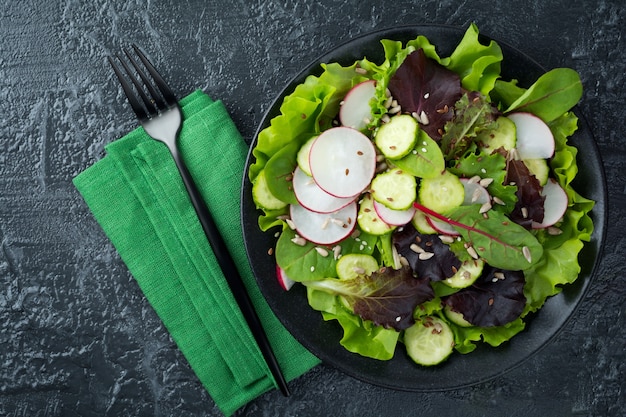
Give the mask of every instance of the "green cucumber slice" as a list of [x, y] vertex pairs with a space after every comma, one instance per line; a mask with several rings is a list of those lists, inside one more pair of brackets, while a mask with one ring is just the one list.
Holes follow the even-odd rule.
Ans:
[[501, 147], [508, 151], [516, 147], [516, 126], [514, 122], [505, 116], [500, 116], [496, 121], [496, 128], [492, 130], [487, 130], [480, 133], [477, 137], [477, 141], [480, 145], [480, 147], [486, 150], [490, 153]]
[[404, 341], [408, 355], [415, 363], [425, 366], [430, 366], [438, 364], [442, 362], [452, 353], [454, 344], [454, 336], [452, 330], [446, 322], [436, 317], [430, 316], [426, 316], [404, 331]]
[[287, 204], [273, 195], [268, 187], [264, 169], [262, 170], [255, 179], [252, 186], [252, 192], [253, 198], [258, 208], [269, 210], [277, 210], [286, 207]]
[[378, 174], [372, 181], [370, 188], [374, 199], [380, 203], [391, 209], [398, 210], [406, 210], [415, 202], [417, 195], [417, 185], [415, 177], [406, 173], [399, 169], [393, 169], [393, 170]]
[[465, 288], [473, 284], [483, 271], [484, 263], [481, 259], [472, 259], [463, 262], [461, 266], [453, 276], [444, 280], [443, 282], [450, 287], [455, 288]]
[[309, 163], [309, 155], [311, 147], [317, 137], [318, 136], [313, 136], [299, 149], [296, 160], [299, 168], [309, 176], [311, 176], [311, 171]]
[[336, 265], [337, 276], [341, 279], [352, 279], [364, 275], [369, 275], [378, 270], [379, 268], [377, 261], [373, 256], [365, 254], [347, 254], [342, 256], [341, 256]]
[[381, 152], [389, 159], [399, 159], [407, 155], [413, 148], [416, 142], [419, 130], [419, 126], [415, 118], [409, 115], [398, 115], [391, 118], [389, 122], [382, 125], [378, 130], [375, 136], [375, 143]]
[[366, 194], [360, 202], [359, 211], [357, 217], [357, 222], [360, 228], [365, 232], [374, 235], [383, 235], [393, 230], [395, 228], [387, 224], [377, 214], [373, 204], [373, 199], [370, 194]]
[[438, 213], [443, 213], [454, 208], [461, 206], [465, 197], [465, 189], [458, 177], [446, 170], [443, 174], [437, 177], [422, 179], [420, 183], [419, 196], [420, 203], [426, 207]]
[[530, 173], [534, 175], [542, 186], [546, 184], [549, 177], [550, 169], [548, 165], [547, 160], [539, 158], [534, 159], [526, 159], [522, 160], [525, 165], [529, 169]]

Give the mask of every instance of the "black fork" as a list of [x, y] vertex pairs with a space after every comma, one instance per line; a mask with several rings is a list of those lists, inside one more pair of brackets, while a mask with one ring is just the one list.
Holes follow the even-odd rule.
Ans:
[[[127, 60], [119, 55], [116, 56], [121, 68], [112, 57], [107, 57], [134, 112], [148, 135], [166, 145], [174, 159], [204, 232], [236, 301], [281, 392], [286, 396], [290, 395], [288, 387], [257, 314], [233, 260], [178, 150], [177, 141], [182, 123], [182, 114], [176, 97], [165, 81], [137, 46], [132, 45], [135, 56], [129, 51], [123, 50]], [[141, 66], [135, 57], [139, 58]]]

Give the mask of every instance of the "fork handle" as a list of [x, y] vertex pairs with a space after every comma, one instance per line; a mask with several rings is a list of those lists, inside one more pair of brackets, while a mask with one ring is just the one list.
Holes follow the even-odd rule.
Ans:
[[272, 350], [271, 346], [240, 275], [222, 237], [219, 232], [209, 211], [197, 188], [195, 183], [175, 145], [166, 144], [172, 155], [207, 239], [236, 301], [274, 378], [284, 396], [290, 396], [289, 388]]

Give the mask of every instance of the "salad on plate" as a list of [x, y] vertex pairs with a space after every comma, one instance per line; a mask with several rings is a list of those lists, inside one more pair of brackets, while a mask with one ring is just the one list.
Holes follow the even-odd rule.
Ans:
[[552, 69], [526, 87], [501, 77], [502, 50], [495, 40], [482, 45], [476, 25], [471, 25], [450, 56], [443, 57], [424, 35], [404, 43], [383, 38], [384, 60], [380, 65], [364, 58], [347, 66], [327, 62], [319, 76], [310, 75], [283, 100], [279, 115], [258, 135], [249, 172], [253, 200], [260, 212], [258, 227], [277, 236], [274, 252], [278, 283], [287, 291], [294, 285], [305, 285], [308, 303], [327, 320], [336, 320], [344, 330], [340, 344], [349, 351], [378, 360], [391, 360], [400, 344], [415, 363], [425, 366], [440, 364], [454, 352], [471, 353], [480, 342], [497, 347], [523, 330], [529, 317], [565, 285], [576, 280], [581, 269], [577, 256], [594, 229], [589, 213], [595, 203], [577, 193], [571, 185], [577, 173], [576, 150], [567, 140], [577, 129], [577, 118], [571, 110], [582, 97], [582, 84], [576, 71], [566, 68]]

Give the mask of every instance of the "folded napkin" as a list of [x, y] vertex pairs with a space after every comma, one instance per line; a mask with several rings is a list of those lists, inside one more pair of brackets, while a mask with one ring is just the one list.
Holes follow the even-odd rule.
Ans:
[[[106, 146], [106, 156], [77, 176], [73, 181], [95, 217], [109, 238], [197, 376], [224, 414], [229, 415], [254, 398], [275, 387], [274, 381], [231, 293], [203, 232], [172, 158], [164, 145], [148, 137], [142, 128], [137, 128], [124, 137]], [[249, 266], [244, 248], [240, 220], [240, 190], [247, 148], [221, 101], [214, 101], [201, 91], [197, 91], [180, 101], [184, 119], [179, 141], [180, 151], [220, 231], [244, 281], [286, 379], [291, 381], [319, 363], [318, 359], [302, 347], [284, 328], [273, 314], [259, 291]]]

